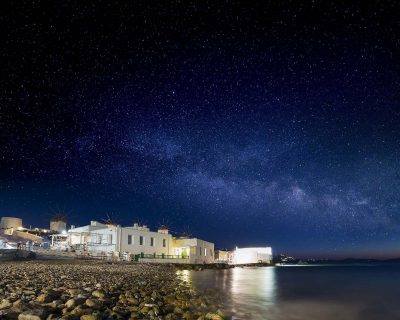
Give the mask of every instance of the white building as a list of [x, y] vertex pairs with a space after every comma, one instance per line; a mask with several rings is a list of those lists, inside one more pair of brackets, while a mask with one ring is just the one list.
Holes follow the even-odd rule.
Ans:
[[251, 247], [249, 248], [236, 248], [233, 253], [233, 258], [232, 263], [236, 265], [246, 264], [267, 263], [272, 263], [272, 247]]
[[189, 259], [189, 263], [201, 264], [204, 263], [214, 263], [214, 244], [200, 239], [194, 238], [177, 238], [173, 240], [173, 249], [175, 255], [184, 257]]
[[215, 262], [218, 263], [232, 263], [233, 255], [233, 251], [221, 250], [215, 250], [215, 256], [214, 254]]
[[140, 226], [137, 224], [131, 227], [124, 227], [100, 223], [96, 221], [91, 221], [91, 225], [75, 228], [68, 230], [68, 244], [79, 249], [83, 249], [95, 253], [122, 253], [124, 252], [132, 254], [151, 255], [167, 255], [172, 254], [171, 249], [172, 236], [169, 234], [167, 229], [161, 229], [156, 232], [151, 231], [145, 226]]
[[103, 253], [108, 253], [117, 251], [117, 244], [118, 226], [110, 225], [103, 224], [96, 221], [91, 221], [90, 225], [88, 225], [76, 228], [71, 228], [68, 232], [67, 242], [69, 246], [73, 247], [74, 249], [86, 251], [100, 254]]
[[23, 228], [22, 221], [22, 219], [15, 217], [2, 217], [0, 221], [0, 229], [10, 229], [12, 228], [18, 230]]
[[[103, 224], [96, 221], [92, 221], [89, 225], [68, 230], [67, 246], [94, 255], [128, 255], [132, 258], [138, 261], [149, 262], [165, 262], [188, 263], [212, 263], [214, 260], [214, 244], [198, 239], [174, 239], [166, 228], [160, 228], [157, 232], [151, 231], [145, 226], [139, 226], [137, 223], [130, 227], [125, 227]], [[59, 242], [56, 246], [60, 247]]]

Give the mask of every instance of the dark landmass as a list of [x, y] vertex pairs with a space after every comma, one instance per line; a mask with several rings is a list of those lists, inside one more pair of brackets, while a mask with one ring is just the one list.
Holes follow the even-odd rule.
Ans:
[[301, 258], [285, 257], [279, 256], [274, 258], [274, 263], [279, 264], [286, 264], [291, 265], [296, 264], [300, 265], [315, 264], [344, 264], [342, 265], [351, 264], [393, 264], [400, 263], [400, 258], [384, 259], [362, 258], [355, 258], [333, 259], [325, 259], [305, 258]]

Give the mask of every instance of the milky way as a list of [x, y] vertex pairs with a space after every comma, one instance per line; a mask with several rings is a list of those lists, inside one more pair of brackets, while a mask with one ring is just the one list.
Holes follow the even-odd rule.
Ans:
[[46, 7], [40, 2], [11, 4], [2, 14], [1, 81], [0, 215], [20, 215], [27, 224], [44, 224], [55, 211], [65, 210], [72, 224], [82, 225], [93, 219], [101, 219], [111, 212], [123, 225], [138, 221], [154, 227], [165, 223], [176, 233], [183, 232], [214, 241], [218, 247], [271, 244], [276, 251], [302, 256], [395, 256], [399, 254], [400, 232], [399, 130], [400, 120], [399, 94], [400, 72], [398, 7], [394, 1], [367, 6], [290, 1], [252, 6], [245, 3], [184, 3], [166, 6], [121, 2], [91, 4], [71, 1]]

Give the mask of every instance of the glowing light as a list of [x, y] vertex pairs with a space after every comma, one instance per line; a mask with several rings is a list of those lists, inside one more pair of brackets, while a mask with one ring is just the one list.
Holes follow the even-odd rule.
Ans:
[[233, 255], [233, 264], [242, 264], [263, 263], [267, 263], [271, 262], [272, 256], [272, 248], [270, 247], [256, 247], [254, 248], [236, 248]]

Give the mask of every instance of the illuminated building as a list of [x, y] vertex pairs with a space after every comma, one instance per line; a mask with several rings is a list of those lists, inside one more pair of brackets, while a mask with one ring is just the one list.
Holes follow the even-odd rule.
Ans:
[[272, 247], [258, 247], [240, 248], [236, 248], [233, 253], [233, 258], [232, 263], [236, 265], [245, 264], [268, 263], [272, 262]]
[[[173, 238], [166, 227], [162, 227], [155, 232], [149, 230], [148, 226], [141, 226], [135, 223], [132, 227], [122, 227], [118, 225], [100, 223], [96, 221], [91, 221], [90, 225], [69, 229], [65, 241], [67, 246], [77, 251], [80, 251], [90, 255], [116, 255], [130, 260], [134, 259], [143, 262], [163, 262], [186, 263], [210, 263], [214, 262], [214, 244], [206, 241], [195, 238]], [[57, 247], [63, 247], [58, 242]]]

